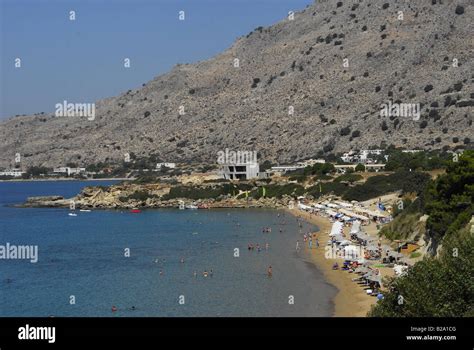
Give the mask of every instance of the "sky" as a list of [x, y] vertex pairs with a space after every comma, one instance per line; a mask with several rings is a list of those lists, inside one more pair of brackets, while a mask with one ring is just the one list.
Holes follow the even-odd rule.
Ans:
[[[54, 105], [63, 101], [82, 103], [90, 103], [102, 98], [117, 95], [130, 89], [135, 89], [159, 75], [165, 73], [178, 63], [192, 63], [209, 58], [230, 47], [237, 38], [248, 33], [259, 26], [268, 26], [285, 18], [289, 12], [304, 9], [313, 0], [56, 0], [0, 0], [0, 119], [20, 114], [49, 113], [54, 111]], [[179, 11], [185, 11], [185, 21], [179, 21]], [[123, 67], [125, 58], [130, 58], [130, 68]], [[75, 21], [70, 21], [70, 11], [75, 11]], [[21, 68], [16, 67], [18, 57], [21, 61]]]

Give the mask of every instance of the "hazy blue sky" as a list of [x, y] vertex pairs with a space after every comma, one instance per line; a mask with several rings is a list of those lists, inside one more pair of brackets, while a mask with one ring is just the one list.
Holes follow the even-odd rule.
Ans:
[[[230, 46], [237, 37], [245, 35], [260, 25], [264, 26], [272, 24], [284, 18], [290, 10], [301, 10], [313, 0], [80, 0], [0, 0], [0, 20], [1, 24], [0, 51], [0, 118], [21, 114], [29, 114], [39, 112], [54, 112], [54, 104], [67, 100], [71, 102], [91, 102], [104, 97], [113, 96], [129, 89], [137, 88], [154, 77], [169, 70], [175, 63], [190, 63], [211, 57]], [[131, 58], [131, 68], [126, 69], [122, 66], [125, 57]], [[185, 10], [186, 21], [178, 21], [178, 12]], [[76, 11], [76, 21], [69, 21], [69, 10]], [[15, 58], [20, 58], [22, 67], [15, 68]]]

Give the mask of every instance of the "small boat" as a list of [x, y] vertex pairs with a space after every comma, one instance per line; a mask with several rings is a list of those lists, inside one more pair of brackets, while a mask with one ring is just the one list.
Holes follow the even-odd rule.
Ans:
[[133, 208], [133, 209], [129, 211], [132, 213], [141, 213], [141, 210], [137, 208]]
[[91, 210], [85, 209], [80, 209], [80, 212], [91, 212]]
[[185, 206], [186, 209], [190, 209], [195, 210], [193, 209], [198, 209], [198, 206], [191, 204]]
[[180, 201], [179, 204], [178, 208], [181, 210], [184, 210], [185, 208], [184, 202]]
[[75, 213], [70, 213], [67, 215], [75, 217], [78, 215]]

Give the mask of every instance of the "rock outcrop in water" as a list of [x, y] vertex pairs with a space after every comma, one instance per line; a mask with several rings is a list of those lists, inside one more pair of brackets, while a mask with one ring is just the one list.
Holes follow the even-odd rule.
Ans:
[[162, 184], [149, 184], [145, 185], [131, 184], [125, 184], [121, 185], [114, 185], [106, 187], [98, 186], [86, 187], [76, 196], [66, 199], [61, 196], [51, 196], [29, 197], [25, 203], [18, 205], [18, 207], [61, 207], [66, 208], [70, 207], [73, 201], [75, 209], [121, 209], [144, 208], [178, 208], [181, 203], [186, 204], [199, 204], [209, 208], [280, 208], [287, 207], [289, 202], [294, 199], [289, 196], [284, 196], [280, 199], [274, 198], [265, 198], [253, 199], [237, 198], [234, 196], [226, 196], [222, 198], [191, 199], [187, 198], [180, 198], [164, 199], [161, 197], [169, 192], [170, 187]]
[[[285, 162], [314, 156], [321, 152], [336, 152], [391, 144], [408, 148], [438, 149], [444, 147], [471, 147], [473, 114], [474, 6], [471, 0], [423, 0], [417, 1], [389, 0], [331, 1], [318, 1], [295, 15], [267, 28], [260, 27], [239, 39], [227, 50], [211, 59], [193, 64], [182, 64], [144, 84], [142, 88], [125, 92], [119, 96], [97, 101], [95, 121], [77, 117], [57, 117], [42, 114], [15, 117], [0, 124], [0, 166], [9, 167], [17, 152], [22, 155], [23, 165], [55, 166], [69, 162], [84, 164], [123, 159], [123, 154], [132, 152], [142, 157], [153, 154], [166, 161], [216, 162], [216, 152], [226, 148], [258, 151], [261, 159]], [[421, 105], [421, 117], [417, 120], [411, 116], [380, 116], [381, 105], [389, 102]]]

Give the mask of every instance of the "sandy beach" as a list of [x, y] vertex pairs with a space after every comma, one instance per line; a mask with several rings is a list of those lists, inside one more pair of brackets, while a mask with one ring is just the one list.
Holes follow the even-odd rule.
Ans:
[[317, 236], [321, 247], [312, 249], [306, 248], [311, 254], [313, 261], [324, 275], [327, 281], [339, 290], [334, 300], [335, 310], [334, 317], [365, 317], [370, 308], [376, 301], [375, 297], [368, 296], [362, 287], [352, 280], [355, 276], [345, 271], [332, 269], [332, 266], [336, 260], [340, 266], [344, 259], [326, 259], [324, 246], [329, 239], [328, 233], [331, 229], [332, 223], [326, 218], [300, 210], [296, 209], [287, 211], [291, 214], [302, 218], [309, 222], [318, 226], [320, 230]]

